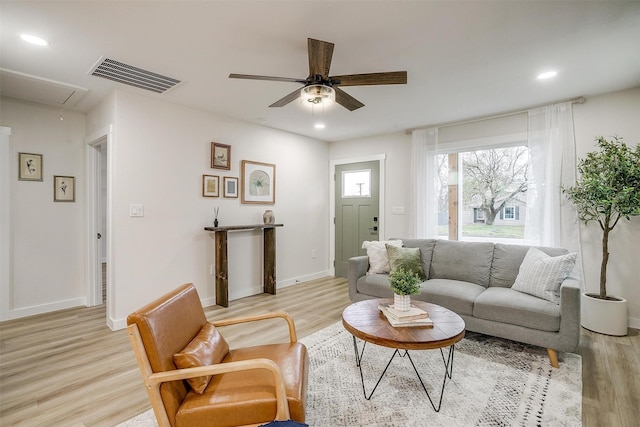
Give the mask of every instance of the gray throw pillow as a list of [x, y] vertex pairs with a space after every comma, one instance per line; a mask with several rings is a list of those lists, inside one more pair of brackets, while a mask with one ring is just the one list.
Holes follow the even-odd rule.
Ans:
[[387, 244], [386, 247], [389, 259], [391, 273], [402, 266], [407, 271], [417, 273], [421, 280], [426, 280], [426, 275], [425, 275], [422, 263], [420, 249], [418, 248], [410, 248], [398, 247]]
[[560, 300], [560, 286], [573, 269], [577, 254], [571, 253], [565, 255], [552, 257], [533, 247], [528, 250], [521, 265], [517, 277], [511, 289], [532, 295], [559, 304]]

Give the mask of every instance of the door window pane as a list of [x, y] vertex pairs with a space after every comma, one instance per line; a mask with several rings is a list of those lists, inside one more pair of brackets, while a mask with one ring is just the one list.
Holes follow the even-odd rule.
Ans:
[[371, 172], [370, 168], [365, 170], [353, 171], [346, 171], [342, 172], [342, 197], [371, 197], [371, 189], [370, 185], [371, 177]]

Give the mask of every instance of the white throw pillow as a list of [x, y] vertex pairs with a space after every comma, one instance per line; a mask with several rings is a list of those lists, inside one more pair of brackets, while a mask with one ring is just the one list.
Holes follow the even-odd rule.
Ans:
[[390, 269], [390, 264], [385, 244], [389, 244], [398, 247], [402, 247], [402, 240], [390, 240], [388, 241], [364, 241], [362, 245], [362, 249], [366, 249], [369, 260], [369, 267], [368, 274], [378, 274], [389, 273]]
[[528, 251], [519, 269], [519, 272], [513, 285], [512, 289], [554, 302], [559, 305], [560, 299], [560, 287], [562, 283], [572, 270], [575, 264], [577, 253], [571, 253], [560, 256], [552, 257], [540, 250], [532, 247]]

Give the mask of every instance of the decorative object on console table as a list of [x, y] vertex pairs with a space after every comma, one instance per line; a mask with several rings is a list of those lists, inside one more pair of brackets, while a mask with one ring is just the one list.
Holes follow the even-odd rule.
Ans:
[[399, 267], [391, 272], [389, 276], [390, 287], [394, 292], [394, 309], [401, 311], [409, 311], [411, 304], [410, 296], [419, 292], [421, 279], [419, 278], [418, 274], [407, 270], [403, 267]]
[[272, 210], [265, 210], [263, 217], [264, 224], [269, 225], [274, 224], [275, 222], [275, 217]]
[[562, 189], [570, 201], [576, 205], [578, 218], [586, 224], [593, 220], [598, 223], [602, 231], [602, 255], [600, 275], [600, 294], [584, 293], [581, 306], [581, 322], [583, 327], [592, 331], [615, 336], [623, 336], [627, 334], [627, 299], [608, 295], [606, 287], [607, 264], [609, 257], [608, 246], [609, 234], [623, 217], [629, 221], [631, 216], [640, 215], [640, 144], [632, 149], [625, 144], [622, 139], [616, 136], [609, 142], [603, 136], [596, 138], [596, 144], [600, 150], [586, 154], [586, 158], [579, 160], [577, 167], [580, 176], [574, 186]]
[[241, 187], [241, 202], [245, 204], [275, 204], [275, 192], [276, 188], [275, 171], [275, 165], [272, 164], [242, 160], [241, 165], [241, 172], [242, 178]]
[[230, 158], [231, 146], [229, 145], [212, 142], [211, 145], [211, 168], [230, 170]]
[[214, 210], [214, 227], [218, 227], [218, 221], [219, 207], [215, 207]]

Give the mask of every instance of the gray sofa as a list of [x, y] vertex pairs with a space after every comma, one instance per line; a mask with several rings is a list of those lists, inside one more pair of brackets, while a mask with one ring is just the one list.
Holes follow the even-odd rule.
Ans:
[[[411, 298], [437, 304], [455, 312], [463, 318], [467, 330], [504, 338], [546, 348], [552, 365], [558, 368], [557, 351], [572, 352], [578, 347], [580, 332], [580, 282], [570, 276], [561, 284], [559, 305], [541, 298], [511, 289], [529, 247], [486, 242], [465, 242], [430, 239], [402, 239], [404, 247], [420, 248], [420, 255], [427, 280], [421, 284], [421, 292]], [[375, 298], [393, 298], [393, 293], [389, 285], [388, 274], [367, 274], [369, 264], [367, 255], [350, 258], [348, 278], [349, 295], [352, 302]], [[558, 248], [537, 247], [552, 257], [567, 254], [566, 250]]]

